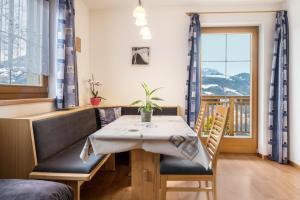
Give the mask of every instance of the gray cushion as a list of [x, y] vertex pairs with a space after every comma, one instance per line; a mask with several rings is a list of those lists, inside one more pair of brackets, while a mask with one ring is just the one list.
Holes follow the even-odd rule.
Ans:
[[[164, 107], [163, 106], [162, 111], [155, 109], [153, 113], [153, 115], [165, 115], [169, 116], [167, 115], [177, 115], [177, 107]], [[122, 115], [136, 115], [140, 114], [138, 112], [138, 107], [122, 107]]]
[[94, 108], [85, 110], [69, 114], [41, 120], [35, 121], [33, 122], [33, 126], [35, 142], [37, 156], [38, 162], [41, 162], [70, 146], [71, 145], [88, 136], [98, 130], [98, 127], [96, 119], [96, 113]]
[[115, 108], [100, 108], [98, 109], [100, 118], [101, 126], [101, 128], [112, 122], [121, 116], [121, 107], [117, 107]]
[[212, 175], [213, 173], [211, 169], [207, 169], [202, 166], [202, 165], [192, 162], [192, 161], [174, 157], [170, 156], [163, 155], [161, 156], [160, 167], [160, 173], [163, 174], [168, 175], [166, 174], [173, 175]]
[[30, 180], [4, 179], [0, 181], [0, 200], [73, 200], [73, 193], [72, 189], [68, 186], [63, 184], [54, 182], [38, 180]]
[[80, 157], [80, 154], [84, 146], [86, 139], [84, 139], [64, 150], [58, 153], [44, 161], [43, 161], [37, 164], [39, 165], [35, 167], [33, 171], [38, 172], [51, 172], [72, 173], [90, 173], [96, 166], [105, 156], [104, 155], [100, 155], [94, 156], [96, 155], [92, 154], [87, 162], [83, 162]]

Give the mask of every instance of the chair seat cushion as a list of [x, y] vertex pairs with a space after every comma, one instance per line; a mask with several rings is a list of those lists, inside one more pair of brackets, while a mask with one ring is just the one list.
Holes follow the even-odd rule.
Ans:
[[90, 156], [88, 161], [87, 162], [83, 162], [80, 157], [80, 154], [84, 146], [86, 139], [83, 139], [64, 150], [44, 161], [39, 163], [38, 164], [34, 169], [33, 171], [38, 172], [49, 172], [70, 173], [90, 173], [105, 156], [106, 155], [94, 155], [94, 154]]
[[163, 155], [161, 156], [160, 167], [160, 173], [166, 175], [212, 175], [213, 173], [211, 169], [207, 169], [201, 165], [193, 162], [192, 161], [179, 158], [165, 155]]

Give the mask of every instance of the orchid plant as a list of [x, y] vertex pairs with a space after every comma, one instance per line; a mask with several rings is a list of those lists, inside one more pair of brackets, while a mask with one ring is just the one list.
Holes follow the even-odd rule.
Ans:
[[90, 88], [91, 93], [94, 99], [95, 98], [99, 98], [105, 100], [106, 100], [106, 99], [100, 96], [99, 95], [99, 90], [96, 88], [99, 87], [102, 85], [99, 81], [95, 81], [93, 74], [92, 75], [92, 79], [91, 77], [88, 81]]

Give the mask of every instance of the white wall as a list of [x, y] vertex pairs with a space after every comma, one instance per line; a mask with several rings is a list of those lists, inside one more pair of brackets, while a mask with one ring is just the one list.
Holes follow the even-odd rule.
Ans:
[[85, 105], [89, 103], [89, 98], [90, 94], [89, 92], [87, 80], [89, 79], [90, 75], [90, 33], [89, 35], [90, 27], [90, 19], [89, 8], [85, 5], [84, 0], [76, 0], [75, 3], [75, 20], [76, 36], [80, 38], [81, 38], [81, 52], [77, 52], [77, 60], [78, 74], [79, 96], [79, 101], [80, 105]]
[[[89, 95], [87, 87], [87, 81], [90, 75], [90, 69], [89, 58], [90, 60], [89, 51], [89, 20], [89, 8], [85, 5], [84, 0], [75, 0], [76, 20], [76, 36], [80, 37], [82, 40], [81, 46], [82, 45], [81, 53], [77, 53], [78, 76], [79, 88], [79, 99], [80, 105], [88, 104], [89, 99]], [[28, 115], [38, 114], [48, 112], [55, 110], [53, 103], [34, 103], [32, 104], [20, 105], [4, 106], [0, 106], [0, 116], [5, 118]]]
[[[134, 100], [138, 98], [143, 98], [143, 92], [139, 83], [143, 81], [147, 82], [152, 87], [165, 87], [157, 94], [165, 99], [164, 105], [179, 105], [183, 114], [184, 104], [188, 42], [188, 33], [189, 19], [185, 14], [186, 11], [207, 11], [212, 10], [212, 7], [191, 8], [187, 7], [146, 7], [149, 26], [152, 32], [153, 39], [149, 41], [143, 41], [139, 33], [139, 29], [134, 24], [134, 20], [132, 16], [132, 8], [124, 9], [117, 8], [113, 9], [97, 10], [92, 10], [90, 20], [91, 20], [90, 33], [91, 63], [92, 71], [100, 82], [103, 83], [101, 90], [102, 95], [108, 99], [104, 104], [112, 105], [119, 104], [123, 105], [129, 104]], [[273, 35], [274, 13], [262, 13], [260, 14], [212, 14], [202, 15], [200, 18], [202, 26], [260, 26], [259, 85], [259, 152], [266, 155], [267, 112], [269, 81], [273, 43]], [[149, 67], [135, 67], [131, 66], [131, 46], [151, 46], [151, 59]], [[256, 8], [250, 5], [235, 7], [231, 5], [222, 7], [214, 6], [214, 10], [245, 10], [250, 9], [263, 10], [265, 7], [261, 5]], [[282, 4], [268, 4], [267, 9], [280, 9]]]
[[299, 123], [300, 103], [300, 88], [299, 90], [300, 82], [300, 62], [299, 58], [300, 46], [300, 37], [299, 39], [300, 33], [300, 0], [288, 0], [286, 4], [289, 13], [290, 31], [290, 80], [289, 84], [290, 88], [289, 92], [290, 98], [290, 116], [289, 114], [290, 120], [290, 160], [300, 165], [300, 128]]

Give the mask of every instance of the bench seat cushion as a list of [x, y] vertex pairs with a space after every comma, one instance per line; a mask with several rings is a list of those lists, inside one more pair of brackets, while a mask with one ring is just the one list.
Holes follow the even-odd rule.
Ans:
[[0, 199], [3, 200], [74, 200], [72, 189], [68, 186], [60, 183], [38, 180], [30, 180], [8, 179], [2, 179], [0, 182]]
[[207, 169], [201, 165], [193, 162], [192, 161], [179, 158], [170, 156], [163, 155], [161, 156], [160, 167], [160, 173], [164, 175], [212, 175], [213, 173], [211, 169]]
[[84, 146], [86, 139], [83, 139], [64, 150], [58, 153], [44, 161], [40, 162], [34, 169], [33, 171], [36, 172], [50, 172], [71, 173], [82, 173], [86, 174], [91, 172], [102, 159], [104, 159], [105, 155], [99, 155], [95, 156], [94, 154], [90, 156], [88, 162], [83, 162], [80, 158], [80, 154]]

